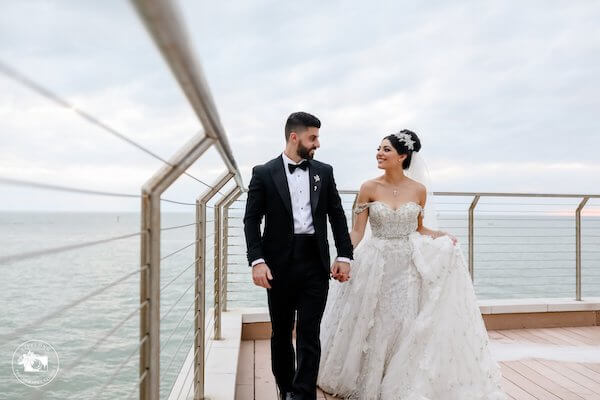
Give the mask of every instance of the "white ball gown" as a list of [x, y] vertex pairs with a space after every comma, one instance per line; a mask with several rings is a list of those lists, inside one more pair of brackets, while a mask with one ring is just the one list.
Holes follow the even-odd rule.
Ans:
[[502, 400], [508, 399], [500, 387], [501, 373], [488, 348], [489, 340], [480, 312], [468, 270], [460, 249], [445, 236], [436, 239], [417, 233], [418, 217], [423, 210], [418, 203], [408, 202], [394, 210], [383, 202], [375, 201], [358, 205], [354, 211], [361, 212], [368, 208], [372, 236], [363, 240], [355, 251], [350, 282], [332, 285], [321, 326], [321, 356], [318, 385], [327, 392], [346, 399], [371, 400]]

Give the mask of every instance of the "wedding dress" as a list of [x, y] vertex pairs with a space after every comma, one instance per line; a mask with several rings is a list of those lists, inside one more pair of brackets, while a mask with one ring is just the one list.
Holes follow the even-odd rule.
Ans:
[[435, 239], [417, 232], [418, 217], [423, 211], [419, 203], [409, 202], [394, 210], [383, 202], [375, 201], [357, 205], [354, 212], [359, 213], [368, 210], [372, 236], [363, 240], [355, 251], [350, 280], [344, 283], [332, 283], [321, 327], [322, 352], [318, 380], [318, 385], [325, 391], [342, 398], [364, 400], [498, 400], [507, 398], [500, 388], [501, 374], [498, 365], [492, 358], [488, 346], [488, 337], [477, 303], [471, 280], [460, 249], [446, 236]]

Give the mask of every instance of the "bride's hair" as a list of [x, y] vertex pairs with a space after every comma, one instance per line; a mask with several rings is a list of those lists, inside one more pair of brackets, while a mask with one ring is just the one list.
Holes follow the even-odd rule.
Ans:
[[[407, 129], [403, 129], [397, 133], [389, 135], [383, 138], [389, 140], [392, 145], [397, 151], [399, 155], [406, 154], [407, 156], [402, 165], [405, 170], [409, 168], [411, 163], [412, 155], [413, 152], [418, 152], [421, 148], [421, 143], [416, 133]], [[408, 142], [401, 137], [408, 135], [411, 143], [406, 143]], [[409, 147], [412, 146], [412, 149]]]

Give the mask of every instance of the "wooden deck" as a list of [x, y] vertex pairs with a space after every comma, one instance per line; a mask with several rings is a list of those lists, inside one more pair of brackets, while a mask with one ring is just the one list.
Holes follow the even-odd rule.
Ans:
[[[503, 375], [503, 387], [510, 399], [521, 400], [600, 400], [600, 364], [542, 359], [529, 358], [516, 361], [500, 361]], [[236, 400], [277, 400], [275, 383], [270, 366], [270, 348], [268, 340], [244, 340], [241, 344], [236, 387]], [[504, 330], [489, 331], [490, 339], [495, 342], [526, 344], [538, 344], [560, 346], [597, 346], [600, 351], [600, 327], [565, 327], [563, 328]], [[318, 398], [332, 400], [337, 398], [319, 391]]]

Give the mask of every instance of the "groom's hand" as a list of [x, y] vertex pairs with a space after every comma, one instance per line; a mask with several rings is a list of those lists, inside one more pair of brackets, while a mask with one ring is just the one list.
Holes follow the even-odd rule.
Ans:
[[267, 289], [271, 289], [271, 284], [270, 286], [269, 280], [273, 280], [273, 278], [270, 270], [266, 263], [259, 263], [252, 267], [252, 271], [253, 279], [255, 285], [260, 286]]
[[347, 282], [350, 278], [350, 264], [346, 262], [336, 261], [333, 264], [331, 269], [332, 277], [340, 282]]

